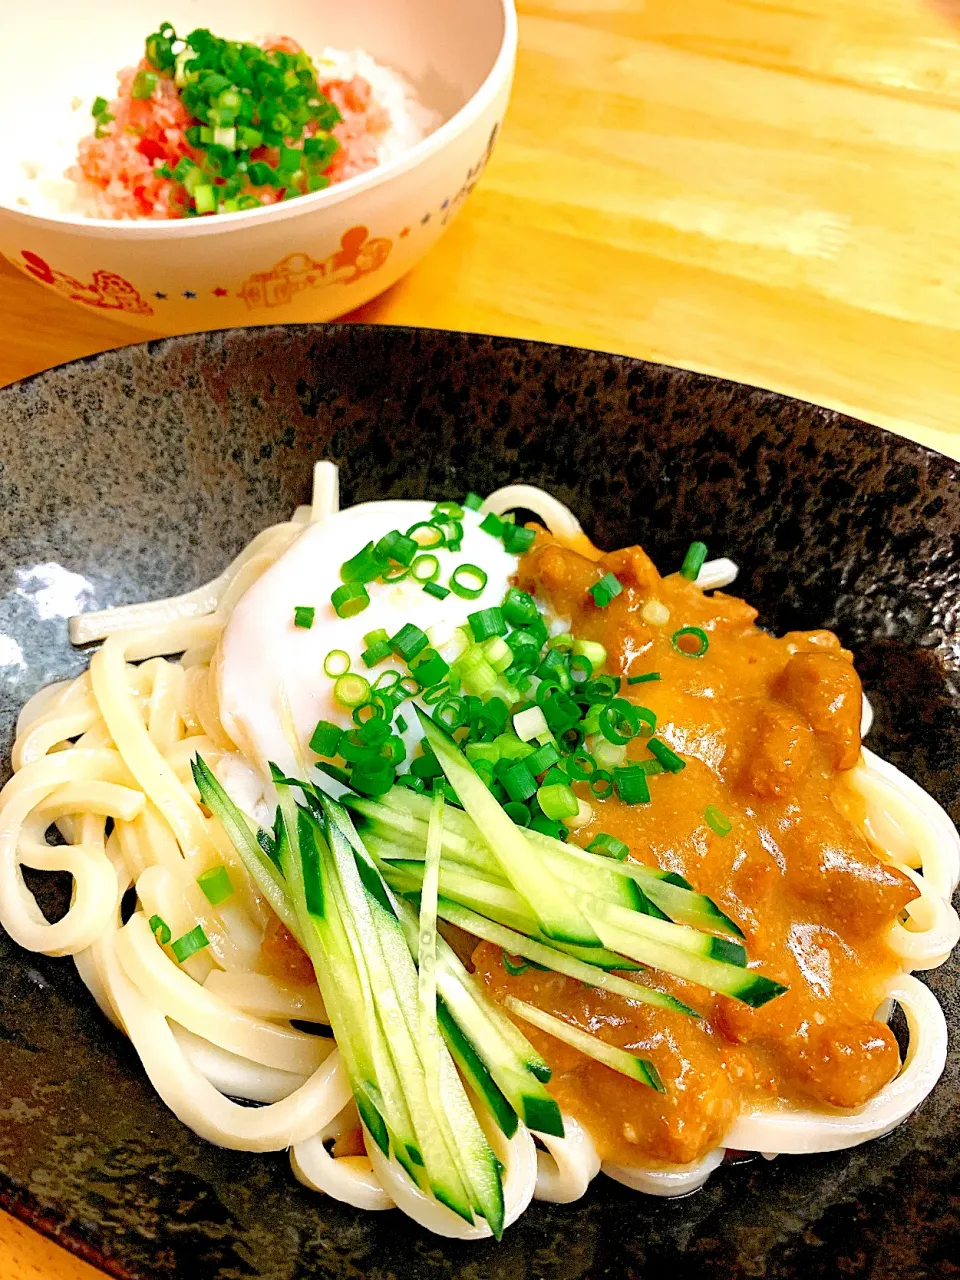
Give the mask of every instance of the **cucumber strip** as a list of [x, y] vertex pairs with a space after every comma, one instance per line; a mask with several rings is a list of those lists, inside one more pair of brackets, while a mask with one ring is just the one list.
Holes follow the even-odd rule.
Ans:
[[671, 873], [628, 859], [622, 862], [606, 859], [538, 832], [530, 832], [530, 839], [559, 858], [565, 857], [580, 864], [584, 863], [605, 865], [609, 874], [634, 881], [648, 898], [673, 921], [742, 940], [745, 934], [709, 897], [693, 891], [685, 881]]
[[[439, 874], [440, 892], [446, 897], [465, 902], [483, 912], [494, 912], [520, 924], [525, 931], [537, 932], [537, 920], [529, 910], [525, 899], [512, 888], [491, 883], [452, 864], [441, 863]], [[401, 890], [412, 886], [419, 894], [423, 881], [423, 862], [393, 862], [384, 864], [383, 873], [388, 884]]]
[[[520, 897], [506, 886], [492, 884], [474, 875], [472, 870], [441, 862], [440, 889], [444, 896], [510, 928], [535, 938], [574, 958], [604, 970], [635, 971], [645, 967], [602, 947], [580, 947], [546, 938], [537, 930], [535, 921]], [[419, 895], [423, 877], [423, 862], [417, 859], [405, 861], [397, 859], [381, 863], [381, 871], [388, 885], [398, 893], [406, 895]], [[371, 841], [371, 852], [379, 847]]]
[[353, 953], [356, 968], [360, 976], [359, 1007], [366, 1021], [372, 1059], [383, 1104], [384, 1115], [391, 1138], [393, 1154], [414, 1182], [424, 1191], [430, 1187], [430, 1172], [426, 1167], [421, 1141], [407, 1099], [402, 1079], [387, 1043], [387, 1030], [379, 1015], [373, 994], [371, 970], [366, 961], [363, 944], [338, 877], [335, 873], [329, 876], [327, 891], [334, 906], [342, 935], [339, 945]]
[[[450, 1059], [445, 1051], [440, 1053], [439, 1095], [435, 1094], [434, 1108], [447, 1146], [465, 1182], [473, 1191], [475, 1208], [486, 1218], [494, 1234], [502, 1230], [504, 1209], [501, 1172], [489, 1143]], [[395, 908], [388, 911], [377, 900], [370, 905], [373, 913], [381, 917], [381, 935], [386, 963], [397, 985], [398, 996], [412, 1037], [416, 1039], [419, 1015], [417, 978], [411, 962], [411, 956], [418, 944], [416, 913], [401, 904], [394, 905], [407, 912], [412, 929], [409, 943]], [[438, 938], [438, 945], [447, 946]]]
[[304, 888], [296, 806], [287, 788], [279, 791], [284, 838], [278, 841], [286, 883], [296, 912], [305, 947], [312, 961], [320, 990], [351, 1084], [360, 1114], [372, 1137], [385, 1155], [389, 1155], [390, 1137], [383, 1114], [384, 1106], [376, 1078], [365, 1027], [360, 1015], [361, 1001], [360, 983], [351, 955], [343, 940], [334, 937], [333, 902], [322, 915], [312, 915], [307, 908]]
[[674, 997], [593, 967], [523, 935], [488, 920], [471, 910], [441, 897], [437, 908], [442, 919], [502, 948], [510, 954], [519, 955], [550, 970], [579, 981], [589, 986], [602, 989], [670, 1011], [698, 1018], [699, 1014]]
[[[421, 850], [425, 847], [428, 820], [360, 796], [344, 796], [347, 807], [360, 818], [365, 836], [368, 831], [391, 841], [406, 838]], [[450, 814], [462, 812], [448, 807], [444, 820], [444, 853], [481, 870], [500, 874], [500, 866], [493, 854], [486, 848], [473, 824], [472, 838], [467, 838], [456, 831], [451, 823]], [[413, 795], [407, 788], [398, 788]]]
[[417, 955], [419, 1007], [419, 1044], [429, 1088], [434, 1089], [439, 1085], [439, 1031], [437, 1021], [437, 907], [444, 806], [443, 791], [436, 791], [431, 809], [420, 903], [418, 948]]
[[203, 802], [218, 821], [241, 859], [248, 873], [275, 913], [302, 945], [302, 938], [296, 912], [290, 903], [282, 876], [270, 856], [264, 851], [244, 814], [233, 802], [199, 753], [191, 762], [193, 776]]
[[577, 894], [577, 902], [593, 921], [598, 912], [604, 921], [608, 921], [642, 938], [667, 945], [674, 949], [688, 952], [692, 955], [742, 967], [746, 965], [746, 953], [742, 945], [731, 940], [699, 932], [685, 925], [680, 925], [639, 912], [628, 910], [589, 894]]
[[484, 840], [498, 858], [508, 878], [538, 917], [541, 931], [549, 937], [582, 945], [593, 946], [601, 944], [596, 932], [566, 890], [550, 876], [539, 852], [525, 837], [522, 829], [514, 824], [448, 734], [416, 707], [423, 732], [447, 778], [467, 812], [482, 832]]
[[489, 1109], [498, 1127], [508, 1139], [513, 1137], [519, 1124], [517, 1114], [495, 1081], [484, 1061], [457, 1023], [442, 999], [438, 999], [437, 1011], [440, 1028], [452, 1057], [463, 1076]]
[[666, 1091], [654, 1066], [649, 1061], [611, 1045], [572, 1026], [568, 1023], [527, 1003], [509, 996], [505, 999], [505, 1007], [514, 1014], [593, 1059], [620, 1073], [661, 1093]]
[[[487, 1021], [495, 1024], [499, 1033], [508, 1043], [511, 1051], [523, 1071], [529, 1071], [540, 1082], [550, 1081], [551, 1072], [548, 1064], [509, 1018], [504, 1016], [499, 1005], [485, 995], [481, 984], [465, 967], [445, 939], [438, 935], [438, 966], [437, 971], [438, 989], [451, 1008], [459, 1002], [458, 993], [453, 990], [453, 983], [464, 989], [472, 1003], [478, 1007]], [[411, 952], [417, 944], [416, 914], [408, 904], [400, 904], [400, 921]]]
[[[449, 1149], [435, 1110], [436, 1097], [431, 1098], [421, 1058], [401, 1007], [395, 980], [398, 976], [387, 963], [371, 911], [371, 904], [358, 871], [354, 850], [338, 825], [328, 823], [328, 843], [335, 862], [338, 883], [346, 902], [357, 945], [368, 968], [371, 998], [410, 1114], [425, 1169], [435, 1198], [468, 1222], [473, 1222], [472, 1197], [460, 1174], [455, 1156]], [[413, 960], [404, 948], [404, 957], [412, 972]]]
[[[505, 1210], [501, 1169], [449, 1055], [435, 1030], [435, 1056], [440, 1066], [436, 1089], [428, 1078], [428, 1094], [434, 1101], [434, 1112], [449, 1153], [472, 1196], [473, 1206], [487, 1221], [495, 1237], [499, 1239], [503, 1230]], [[386, 965], [394, 983], [398, 1000], [414, 1045], [423, 1041], [418, 978], [410, 956], [418, 954], [417, 922], [413, 920], [413, 945], [409, 948], [398, 912], [410, 910], [393, 899], [357, 832], [348, 812], [336, 802], [317, 792], [317, 798], [330, 826], [337, 829], [353, 852], [357, 871], [369, 897], [370, 912], [375, 921]], [[442, 798], [435, 801], [439, 806], [434, 839], [427, 842], [436, 845], [439, 859], [439, 837], [442, 830]], [[441, 945], [447, 951], [447, 944], [437, 937], [434, 918], [434, 947]], [[434, 994], [433, 1016], [436, 1020], [436, 998]]]
[[[673, 873], [630, 860], [615, 862], [535, 831], [526, 830], [526, 838], [550, 855], [550, 867], [567, 881], [618, 904], [644, 911], [643, 896], [672, 921], [735, 939], [743, 939], [742, 930], [707, 896], [694, 892], [686, 881]], [[425, 842], [429, 799], [397, 786], [377, 803], [360, 797], [349, 798], [350, 808], [370, 817], [376, 835], [392, 841], [400, 831], [422, 849]], [[484, 872], [495, 869], [476, 824], [462, 811], [450, 808], [445, 819], [444, 854]], [[631, 881], [639, 892], [633, 894], [622, 882]], [[593, 871], [598, 879], [591, 881], [588, 872]]]
[[592, 918], [605, 946], [631, 957], [639, 962], [701, 985], [720, 994], [728, 995], [754, 1008], [761, 1006], [785, 991], [786, 987], [753, 971], [706, 957], [696, 955], [648, 937], [642, 937], [605, 917], [604, 904], [598, 904]]

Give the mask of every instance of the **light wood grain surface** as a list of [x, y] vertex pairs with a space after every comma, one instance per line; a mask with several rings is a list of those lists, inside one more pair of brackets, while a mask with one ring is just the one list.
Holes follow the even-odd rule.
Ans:
[[[960, 0], [521, 0], [521, 57], [508, 126], [481, 186], [442, 244], [409, 277], [354, 318], [526, 336], [624, 352], [771, 387], [838, 408], [960, 456]], [[142, 338], [142, 334], [50, 295], [0, 262], [0, 384], [68, 359]], [[74, 1280], [98, 1274], [37, 1235], [0, 1214], [0, 1275], [6, 1280]]]

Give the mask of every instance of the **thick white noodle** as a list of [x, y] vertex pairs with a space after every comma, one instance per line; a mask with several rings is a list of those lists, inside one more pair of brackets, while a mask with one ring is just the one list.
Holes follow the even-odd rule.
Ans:
[[312, 500], [308, 522], [314, 523], [337, 513], [340, 509], [339, 470], [334, 463], [322, 459], [314, 465]]
[[557, 1203], [570, 1203], [582, 1197], [593, 1179], [601, 1169], [600, 1159], [591, 1136], [573, 1116], [565, 1113], [563, 1117], [564, 1138], [538, 1133], [536, 1138], [547, 1150], [537, 1149], [537, 1174], [535, 1199]]
[[582, 527], [569, 508], [540, 488], [525, 484], [513, 484], [498, 489], [485, 499], [480, 509], [481, 513], [492, 512], [499, 516], [509, 511], [522, 508], [530, 511], [537, 515], [552, 534], [566, 541], [574, 541], [583, 534]]
[[860, 729], [860, 735], [862, 741], [869, 733], [873, 723], [874, 715], [872, 706], [864, 692], [862, 695], [862, 705]]
[[396, 1207], [394, 1202], [383, 1189], [367, 1155], [335, 1157], [327, 1151], [325, 1143], [361, 1126], [355, 1103], [351, 1101], [320, 1133], [294, 1145], [290, 1152], [291, 1167], [296, 1177], [302, 1184], [359, 1209], [381, 1211]]
[[[268, 1104], [283, 1100], [307, 1082], [308, 1077], [262, 1065], [230, 1052], [177, 1024], [171, 1023], [172, 1032], [186, 1060], [202, 1074], [213, 1087], [226, 1096]], [[329, 1041], [329, 1052], [335, 1047]]]
[[602, 1172], [612, 1179], [644, 1194], [665, 1198], [681, 1197], [698, 1190], [723, 1161], [725, 1154], [725, 1148], [716, 1148], [698, 1161], [685, 1166], [667, 1167], [657, 1169], [618, 1165], [608, 1162], [601, 1164]]

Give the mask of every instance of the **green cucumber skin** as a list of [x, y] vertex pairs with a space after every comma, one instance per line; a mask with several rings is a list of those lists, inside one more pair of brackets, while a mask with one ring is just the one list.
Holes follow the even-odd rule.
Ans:
[[[636, 891], [614, 888], [609, 899], [656, 917], [742, 940], [743, 931], [707, 897], [695, 892], [689, 882], [677, 874], [631, 861], [615, 864], [578, 846], [565, 843], [537, 832], [527, 832], [527, 838], [551, 855], [551, 864], [564, 879], [570, 879], [569, 870], [572, 864], [604, 877], [604, 884], [630, 883]], [[379, 804], [361, 799], [351, 801], [351, 807], [362, 814], [375, 814], [379, 830], [390, 840], [390, 818], [401, 814], [402, 830], [413, 839], [424, 840], [430, 801], [404, 788], [395, 788]], [[500, 867], [484, 856], [480, 834], [470, 817], [459, 810], [450, 810], [448, 815], [457, 835], [449, 840], [445, 834], [445, 847], [455, 859], [482, 871], [497, 875]], [[570, 881], [587, 889], [585, 881], [574, 879]]]
[[444, 1002], [438, 996], [438, 1020], [445, 1039], [457, 1065], [489, 1108], [498, 1126], [508, 1140], [517, 1132], [519, 1122], [516, 1112], [491, 1076], [488, 1068], [472, 1044], [461, 1030]]
[[728, 995], [756, 1009], [787, 990], [784, 986], [752, 971], [684, 951], [666, 944], [631, 935], [623, 928], [597, 919], [597, 925], [609, 946], [626, 952], [641, 962], [702, 986], [719, 994]]

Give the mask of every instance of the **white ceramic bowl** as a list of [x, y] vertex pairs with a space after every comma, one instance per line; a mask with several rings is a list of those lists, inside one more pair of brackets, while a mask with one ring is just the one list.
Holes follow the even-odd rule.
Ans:
[[[153, 331], [217, 328], [242, 324], [328, 320], [360, 305], [393, 284], [434, 244], [471, 192], [489, 159], [508, 101], [516, 54], [516, 18], [513, 0], [235, 0], [99, 0], [94, 7], [69, 0], [7, 5], [0, 19], [0, 117], [25, 123], [4, 141], [6, 177], [0, 180], [0, 250], [15, 266], [63, 296]], [[361, 48], [411, 79], [425, 104], [441, 112], [443, 126], [398, 159], [327, 190], [263, 209], [204, 218], [168, 221], [111, 221], [68, 214], [38, 213], [17, 203], [17, 188], [8, 181], [16, 163], [66, 133], [90, 132], [71, 109], [71, 100], [114, 96], [117, 70], [136, 62], [160, 17], [184, 34], [200, 25], [233, 39], [289, 34], [309, 51]]]

